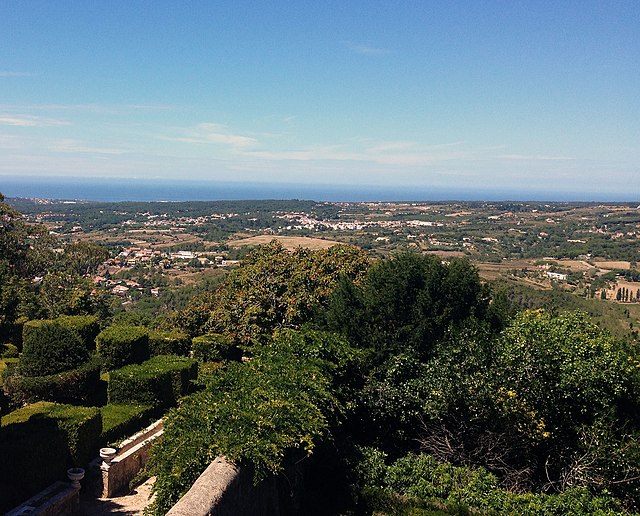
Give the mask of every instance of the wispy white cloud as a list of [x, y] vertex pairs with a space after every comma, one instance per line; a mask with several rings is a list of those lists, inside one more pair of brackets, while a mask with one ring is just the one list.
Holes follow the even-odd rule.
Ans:
[[378, 153], [383, 153], [393, 151], [402, 151], [410, 149], [415, 148], [417, 144], [413, 141], [397, 141], [393, 142], [386, 142], [375, 145], [373, 147], [369, 148], [369, 152]]
[[18, 71], [14, 71], [0, 70], [0, 77], [29, 77], [35, 75], [33, 74], [28, 72]]
[[69, 122], [63, 120], [26, 115], [0, 115], [0, 125], [10, 126], [27, 127], [61, 126], [70, 125]]
[[47, 147], [51, 152], [66, 153], [87, 153], [109, 155], [121, 155], [127, 153], [128, 150], [120, 148], [96, 147], [74, 139], [61, 139], [57, 140], [54, 140], [49, 143]]
[[417, 166], [458, 159], [466, 159], [469, 155], [464, 151], [453, 148], [459, 143], [428, 145], [422, 145], [417, 142], [409, 141], [391, 141], [387, 142], [369, 142], [369, 145], [355, 149], [350, 145], [342, 145], [314, 146], [296, 150], [275, 151], [271, 150], [247, 150], [244, 155], [264, 160], [285, 161], [341, 161], [371, 163], [393, 166]]
[[233, 133], [225, 126], [221, 124], [211, 123], [201, 123], [196, 126], [184, 132], [184, 135], [172, 137], [170, 136], [162, 136], [161, 139], [171, 141], [183, 143], [197, 144], [201, 145], [206, 144], [212, 144], [225, 145], [237, 150], [249, 147], [259, 143], [256, 139], [245, 135]]
[[111, 104], [88, 103], [84, 104], [0, 104], [0, 110], [7, 112], [15, 112], [24, 111], [42, 113], [52, 111], [70, 111], [86, 113], [103, 114], [119, 114], [134, 111], [168, 111], [176, 109], [175, 105], [155, 104]]
[[5, 149], [19, 149], [23, 147], [23, 143], [22, 140], [14, 135], [4, 134], [0, 134], [0, 148]]
[[353, 52], [357, 54], [366, 55], [385, 55], [391, 53], [388, 49], [367, 45], [368, 44], [355, 43], [347, 41], [345, 43], [348, 48]]
[[534, 155], [512, 154], [505, 154], [497, 157], [500, 159], [512, 160], [531, 161], [573, 161], [577, 159], [573, 157], [563, 156], [556, 156]]

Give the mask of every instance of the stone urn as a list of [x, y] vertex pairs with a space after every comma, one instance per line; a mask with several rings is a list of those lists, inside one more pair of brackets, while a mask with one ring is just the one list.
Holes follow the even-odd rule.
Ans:
[[71, 482], [73, 487], [80, 489], [81, 485], [80, 486], [80, 481], [84, 478], [85, 474], [85, 470], [82, 468], [75, 467], [77, 468], [71, 468], [67, 470], [67, 477]]
[[100, 449], [100, 456], [102, 460], [101, 469], [109, 469], [110, 467], [111, 461], [118, 451], [114, 448], [109, 447], [105, 447]]

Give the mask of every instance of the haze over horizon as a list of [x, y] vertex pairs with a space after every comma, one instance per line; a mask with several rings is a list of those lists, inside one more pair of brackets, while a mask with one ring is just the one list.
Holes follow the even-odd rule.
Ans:
[[0, 16], [0, 192], [3, 176], [44, 177], [121, 178], [349, 185], [481, 190], [557, 191], [569, 194], [640, 194], [640, 33], [640, 3], [634, 1], [498, 2], [289, 2], [199, 1], [183, 4], [161, 1], [93, 3], [88, 2], [2, 2]]

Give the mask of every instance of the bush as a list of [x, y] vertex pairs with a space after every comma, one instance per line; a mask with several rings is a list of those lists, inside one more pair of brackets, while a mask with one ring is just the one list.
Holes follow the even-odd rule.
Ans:
[[19, 369], [21, 374], [27, 376], [41, 376], [50, 375], [77, 368], [89, 359], [89, 353], [75, 331], [65, 327], [54, 321], [30, 321], [25, 326], [23, 348]]
[[97, 316], [79, 315], [77, 316], [60, 316], [54, 320], [65, 327], [76, 331], [87, 349], [91, 350], [95, 350], [96, 346], [95, 340], [100, 330], [99, 320]]
[[39, 328], [48, 323], [53, 322], [50, 320], [35, 319], [37, 320], [27, 320], [22, 323], [22, 337], [23, 343], [28, 337], [28, 336], [34, 329]]
[[19, 352], [18, 347], [13, 344], [8, 343], [4, 344], [0, 344], [0, 358], [16, 358], [19, 356]]
[[0, 435], [4, 437], [16, 431], [22, 433], [30, 427], [38, 427], [46, 420], [53, 420], [58, 431], [64, 436], [69, 459], [66, 463], [67, 466], [84, 466], [95, 456], [102, 427], [102, 421], [100, 411], [97, 407], [82, 407], [41, 401], [14, 411], [2, 417], [2, 426], [0, 430]]
[[407, 510], [401, 514], [412, 514], [410, 507], [438, 506], [452, 513], [458, 513], [454, 509], [463, 513], [538, 515], [536, 514], [615, 514], [620, 510], [619, 503], [610, 496], [592, 496], [586, 488], [571, 488], [561, 493], [552, 495], [533, 493], [517, 494], [500, 488], [497, 478], [483, 468], [457, 467], [449, 463], [442, 463], [427, 454], [410, 454], [397, 460], [389, 466], [384, 464], [385, 454], [371, 448], [359, 448], [360, 458], [354, 469], [357, 487], [366, 510], [374, 513], [404, 504]]
[[192, 339], [193, 358], [203, 362], [210, 362], [228, 360], [239, 360], [241, 357], [241, 352], [235, 344], [232, 338], [228, 336], [220, 334], [210, 334], [199, 336]]
[[153, 358], [140, 365], [131, 365], [110, 372], [108, 391], [108, 397], [109, 403], [129, 403], [133, 402], [165, 407], [175, 405], [178, 399], [189, 392], [191, 388], [191, 381], [197, 377], [197, 362], [188, 358], [169, 355], [162, 355]]
[[0, 339], [13, 344], [21, 351], [22, 345], [23, 324], [28, 320], [24, 317], [21, 317], [12, 322], [5, 321], [4, 324], [0, 324]]
[[181, 355], [185, 356], [188, 354], [190, 346], [190, 340], [187, 334], [176, 331], [151, 331], [149, 334], [149, 353], [151, 357], [161, 355]]
[[153, 407], [149, 405], [131, 404], [108, 404], [100, 408], [102, 415], [102, 431], [101, 440], [103, 444], [115, 443], [123, 438], [140, 430], [146, 426], [154, 415], [154, 411]]
[[14, 358], [4, 358], [0, 360], [0, 386], [2, 386], [5, 379], [15, 373], [19, 360], [20, 359]]
[[114, 325], [109, 327], [98, 334], [96, 338], [97, 350], [103, 361], [103, 369], [108, 370], [118, 369], [128, 364], [141, 363], [149, 357], [148, 340], [148, 333], [146, 328], [140, 326], [118, 325]]
[[73, 466], [85, 466], [97, 452], [102, 424], [100, 412], [98, 408], [80, 407], [44, 402], [40, 402], [15, 411], [3, 417], [0, 429], [0, 455], [6, 462], [6, 466], [0, 468], [0, 511], [4, 512], [53, 482], [65, 478], [66, 468]]
[[98, 357], [95, 358], [75, 369], [51, 375], [39, 376], [7, 375], [4, 384], [5, 392], [17, 403], [32, 403], [43, 400], [61, 403], [81, 404], [88, 403], [94, 398], [100, 388], [100, 363]]
[[165, 418], [163, 439], [154, 446], [149, 470], [158, 477], [155, 486], [156, 496], [153, 509], [153, 514], [164, 514], [192, 484], [215, 456], [223, 455], [235, 463], [252, 464], [257, 480], [284, 469], [285, 455], [301, 459], [300, 455], [311, 455], [316, 441], [327, 437], [331, 423], [340, 411], [340, 404], [331, 391], [332, 373], [339, 364], [336, 355], [346, 354], [346, 343], [338, 337], [320, 332], [283, 332], [267, 345], [255, 347], [253, 359], [248, 364], [231, 363], [216, 372], [204, 390], [182, 400], [178, 408], [169, 412]]
[[[0, 514], [3, 514], [58, 479], [64, 479], [68, 455], [65, 441], [62, 435], [58, 432], [56, 422], [49, 419], [41, 419], [38, 424], [32, 423], [16, 424], [11, 428], [0, 428], [0, 456], [3, 462], [0, 468]], [[14, 413], [9, 413], [4, 419], [9, 417]]]

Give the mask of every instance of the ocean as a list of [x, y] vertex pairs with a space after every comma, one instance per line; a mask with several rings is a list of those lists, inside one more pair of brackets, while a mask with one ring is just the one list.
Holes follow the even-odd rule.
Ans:
[[553, 191], [546, 191], [490, 189], [438, 188], [398, 186], [303, 184], [220, 182], [206, 181], [97, 178], [13, 176], [0, 176], [0, 192], [7, 197], [13, 197], [113, 202], [118, 201], [181, 201], [287, 199], [344, 202], [406, 201], [557, 201], [585, 201], [638, 202], [638, 196], [631, 193], [613, 194], [583, 193], [572, 193]]

